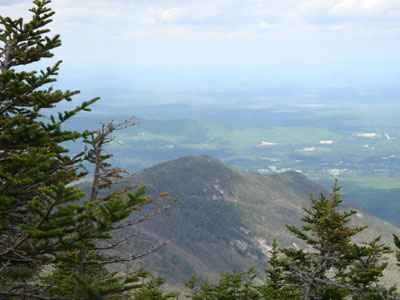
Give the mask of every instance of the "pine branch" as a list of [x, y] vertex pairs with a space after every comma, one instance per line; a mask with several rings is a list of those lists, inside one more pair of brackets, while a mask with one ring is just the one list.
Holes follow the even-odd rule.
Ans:
[[118, 246], [128, 241], [134, 237], [140, 235], [138, 234], [142, 234], [140, 232], [136, 232], [132, 234], [131, 234], [126, 237], [115, 242], [109, 244], [109, 246], [100, 247], [98, 246], [88, 249], [90, 250], [109, 250], [114, 249]]
[[135, 255], [132, 254], [131, 256], [123, 258], [117, 258], [106, 261], [87, 261], [86, 260], [85, 265], [106, 265], [118, 263], [130, 262], [149, 255], [157, 251], [163, 247], [170, 243], [170, 240], [166, 240], [161, 242], [160, 242], [143, 252]]
[[133, 226], [141, 223], [169, 209], [173, 206], [169, 205], [163, 206], [164, 207], [149, 214], [147, 214], [138, 219], [134, 220], [130, 220], [120, 224], [105, 231], [107, 232], [111, 232], [124, 228]]
[[44, 285], [35, 283], [25, 282], [0, 282], [0, 286], [12, 286], [25, 287], [23, 286], [34, 287], [45, 288], [47, 289], [51, 287], [51, 285]]
[[28, 298], [29, 299], [51, 300], [74, 300], [70, 298], [61, 298], [47, 297], [39, 295], [27, 293], [19, 292], [20, 293], [14, 292], [6, 292], [0, 291], [0, 295], [2, 296], [13, 297], [23, 297], [24, 299]]

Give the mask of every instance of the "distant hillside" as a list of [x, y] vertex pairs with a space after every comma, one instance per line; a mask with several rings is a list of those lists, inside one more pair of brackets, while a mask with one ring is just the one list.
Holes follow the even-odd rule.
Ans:
[[[149, 193], [169, 192], [171, 196], [179, 199], [178, 206], [155, 219], [142, 224], [141, 231], [157, 238], [166, 238], [175, 240], [157, 253], [142, 260], [139, 264], [166, 277], [171, 284], [180, 286], [194, 273], [210, 280], [215, 280], [221, 271], [241, 270], [256, 265], [260, 272], [265, 268], [269, 248], [275, 238], [281, 246], [303, 247], [286, 229], [285, 224], [293, 224], [301, 226], [302, 208], [310, 204], [309, 197], [310, 193], [317, 197], [322, 193], [329, 193], [320, 186], [307, 179], [304, 175], [292, 171], [270, 176], [241, 171], [209, 156], [195, 156], [169, 161], [144, 170], [123, 181], [126, 182], [149, 184]], [[366, 225], [370, 227], [360, 235], [360, 240], [369, 240], [379, 235], [390, 245], [392, 232], [400, 235], [399, 229], [366, 213], [353, 205], [346, 203], [342, 206], [347, 210], [355, 209], [359, 212], [353, 221], [354, 225]], [[128, 251], [135, 245], [125, 245], [122, 251]], [[391, 271], [388, 277], [392, 280], [397, 276]]]

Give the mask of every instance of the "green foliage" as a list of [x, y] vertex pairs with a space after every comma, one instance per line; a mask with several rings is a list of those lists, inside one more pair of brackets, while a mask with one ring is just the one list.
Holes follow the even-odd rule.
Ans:
[[[395, 246], [399, 249], [400, 249], [400, 240], [398, 236], [394, 234], [393, 233], [393, 238]], [[396, 253], [397, 265], [400, 266], [400, 251], [398, 250], [396, 250]]]
[[286, 260], [281, 255], [278, 245], [274, 239], [272, 246], [272, 248], [270, 252], [270, 256], [268, 260], [269, 267], [266, 271], [266, 284], [256, 287], [263, 297], [265, 299], [277, 300], [282, 299], [299, 299], [298, 291], [288, 284], [286, 279], [285, 268], [282, 266], [286, 265]]
[[[131, 296], [123, 294], [127, 291], [136, 289], [142, 286], [141, 281], [147, 276], [147, 272], [139, 272], [135, 275], [122, 277], [106, 269], [104, 266], [95, 264], [87, 267], [83, 275], [79, 271], [79, 258], [75, 252], [70, 254], [65, 254], [63, 258], [63, 262], [58, 263], [54, 272], [49, 275], [46, 281], [52, 285], [45, 294], [52, 296], [65, 297], [76, 300], [92, 300], [115, 299], [131, 299]], [[88, 254], [88, 259], [99, 259], [99, 257], [90, 257], [97, 254], [92, 252]]]
[[260, 294], [256, 289], [254, 281], [256, 275], [253, 268], [251, 268], [246, 272], [241, 272], [239, 273], [235, 272], [222, 274], [218, 284], [213, 284], [205, 282], [200, 282], [196, 276], [193, 276], [191, 280], [185, 284], [191, 290], [192, 294], [187, 296], [191, 299], [196, 300], [257, 300], [262, 299]]
[[[135, 235], [120, 240], [113, 235], [115, 231], [144, 221], [168, 208], [160, 203], [169, 195], [160, 195], [159, 200], [146, 196], [146, 187], [141, 187], [132, 192], [129, 188], [100, 196], [98, 191], [111, 187], [113, 180], [120, 178], [121, 169], [111, 167], [107, 160], [113, 156], [104, 152], [104, 146], [112, 140], [112, 132], [135, 125], [134, 119], [117, 124], [113, 121], [103, 125], [100, 130], [91, 132], [87, 131], [81, 132], [64, 130], [63, 125], [80, 111], [89, 111], [89, 106], [99, 98], [84, 102], [74, 109], [46, 117], [48, 111], [62, 101], [69, 101], [77, 92], [54, 90], [51, 85], [55, 80], [61, 61], [43, 71], [20, 71], [15, 68], [53, 56], [52, 50], [61, 45], [60, 36], [48, 37], [49, 30], [43, 27], [51, 22], [54, 12], [47, 6], [51, 0], [35, 0], [31, 20], [25, 24], [22, 18], [14, 20], [8, 17], [0, 17], [0, 137], [0, 297], [22, 299], [54, 297], [73, 299], [112, 299], [131, 298], [131, 290], [144, 286], [137, 283], [147, 275], [143, 272], [119, 277], [107, 269], [107, 265], [118, 262], [127, 262], [155, 251], [165, 243], [154, 244], [142, 253], [131, 253], [128, 257], [111, 256], [106, 253]], [[82, 201], [84, 193], [73, 184], [86, 175], [87, 171], [79, 171], [84, 162], [94, 163], [95, 167], [89, 200]], [[81, 139], [91, 147], [73, 156], [69, 155], [64, 143]], [[148, 203], [158, 202], [156, 210], [133, 220], [126, 219], [132, 211], [141, 211]]]
[[31, 276], [37, 268], [54, 260], [56, 253], [65, 248], [72, 249], [81, 248], [84, 244], [79, 233], [75, 232], [77, 225], [76, 219], [82, 207], [76, 203], [84, 194], [69, 184], [85, 175], [85, 172], [77, 173], [77, 167], [84, 159], [84, 152], [71, 157], [67, 155], [68, 150], [61, 145], [65, 142], [75, 140], [87, 134], [73, 131], [63, 131], [60, 125], [80, 111], [87, 110], [89, 105], [95, 102], [98, 98], [85, 102], [73, 110], [58, 114], [58, 119], [51, 117], [49, 121], [43, 117], [44, 109], [51, 108], [61, 101], [65, 100], [69, 101], [76, 92], [54, 90], [43, 86], [55, 81], [60, 62], [45, 71], [41, 71], [39, 75], [35, 72], [16, 71], [10, 67], [28, 64], [53, 55], [49, 52], [61, 44], [59, 36], [49, 37], [43, 35], [50, 31], [42, 28], [51, 21], [51, 16], [55, 13], [45, 6], [51, 2], [46, 0], [36, 1], [32, 11], [33, 16], [30, 22], [24, 24], [22, 19], [12, 20], [7, 17], [0, 17], [0, 40], [3, 44], [0, 50], [1, 73], [0, 78], [0, 191], [0, 208], [1, 230], [0, 249], [1, 277], [6, 279], [10, 274], [14, 278], [25, 278]]
[[[48, 276], [47, 280], [51, 285], [47, 292], [47, 295], [58, 297], [65, 297], [76, 300], [103, 300], [124, 299], [147, 300], [165, 300], [176, 298], [176, 293], [165, 293], [161, 290], [161, 286], [166, 282], [163, 278], [159, 278], [147, 280], [150, 274], [146, 271], [141, 269], [131, 274], [119, 274], [115, 272], [111, 272], [100, 264], [93, 264], [87, 267], [83, 275], [79, 271], [79, 257], [74, 253], [72, 254], [66, 254], [63, 258], [63, 262], [58, 264], [55, 271]], [[93, 261], [104, 260], [94, 252], [89, 252], [86, 257]]]
[[134, 299], [137, 300], [163, 300], [174, 299], [178, 296], [177, 295], [176, 293], [169, 293], [163, 294], [165, 293], [161, 290], [161, 286], [165, 283], [165, 279], [161, 278], [157, 278], [149, 281], [136, 291], [134, 293]]
[[380, 243], [380, 236], [374, 240], [368, 243], [361, 245], [354, 244], [350, 253], [349, 252], [347, 259], [352, 259], [352, 264], [348, 269], [346, 274], [340, 274], [347, 282], [350, 285], [356, 289], [356, 291], [353, 295], [353, 299], [358, 299], [365, 295], [369, 299], [381, 299], [377, 298], [383, 291], [387, 294], [393, 293], [395, 288], [390, 288], [387, 290], [378, 284], [388, 264], [385, 255], [393, 252], [390, 247]]
[[[244, 270], [253, 265], [257, 266], [258, 274], [267, 267], [267, 263], [258, 243], [254, 243], [254, 237], [269, 246], [275, 238], [280, 247], [292, 246], [294, 241], [300, 248], [308, 249], [305, 243], [297, 241], [293, 234], [286, 229], [285, 224], [289, 223], [301, 228], [302, 207], [311, 207], [310, 194], [318, 195], [324, 191], [322, 187], [309, 180], [302, 174], [288, 171], [271, 177], [239, 170], [209, 156], [193, 156], [166, 162], [135, 174], [133, 179], [138, 182], [148, 183], [154, 191], [168, 191], [171, 195], [180, 199], [179, 204], [182, 208], [168, 211], [159, 222], [146, 222], [144, 230], [166, 238], [180, 237], [158, 254], [145, 261], [159, 270], [160, 274], [168, 279], [169, 283], [178, 286], [187, 280], [194, 273], [202, 279], [206, 278], [211, 282], [217, 281], [221, 272], [236, 269]], [[367, 242], [382, 234], [381, 242], [390, 245], [392, 232], [398, 234], [398, 229], [361, 211], [351, 217], [352, 227], [362, 227], [368, 224], [368, 230], [364, 230], [354, 236], [354, 243]], [[396, 268], [389, 265], [382, 280], [392, 284], [397, 281], [398, 275]], [[350, 202], [339, 203], [339, 211], [357, 209]], [[239, 240], [248, 249], [240, 249]], [[324, 194], [329, 198], [329, 193]], [[390, 254], [390, 259], [395, 258]]]
[[[21, 18], [16, 20], [6, 17], [0, 17], [0, 162], [0, 296], [5, 299], [61, 299], [172, 299], [175, 294], [164, 294], [160, 289], [163, 279], [146, 281], [147, 273], [143, 271], [125, 274], [112, 273], [106, 266], [115, 263], [125, 263], [149, 254], [162, 247], [164, 243], [154, 244], [140, 253], [131, 253], [124, 257], [106, 253], [132, 237], [135, 233], [122, 238], [115, 237], [115, 231], [144, 221], [169, 208], [160, 203], [167, 195], [160, 195], [159, 200], [148, 197], [144, 186], [131, 192], [130, 188], [105, 194], [99, 192], [110, 187], [124, 170], [111, 167], [107, 160], [112, 156], [103, 152], [104, 146], [112, 141], [111, 132], [135, 125], [134, 119], [118, 124], [111, 122], [92, 132], [65, 131], [62, 125], [81, 111], [86, 111], [98, 98], [84, 102], [74, 109], [46, 117], [47, 111], [62, 101], [68, 101], [79, 92], [54, 90], [51, 85], [55, 80], [61, 61], [41, 72], [18, 71], [19, 67], [53, 56], [52, 50], [61, 45], [60, 36], [48, 37], [49, 30], [44, 28], [50, 21], [54, 13], [47, 6], [51, 0], [35, 0], [31, 20], [25, 24]], [[265, 286], [255, 286], [255, 271], [223, 274], [217, 284], [201, 283], [195, 278], [186, 284], [192, 291], [191, 299], [288, 299], [346, 299], [381, 299], [396, 296], [394, 289], [385, 289], [378, 282], [387, 265], [383, 257], [392, 251], [377, 239], [360, 246], [352, 243], [352, 238], [365, 227], [349, 228], [348, 223], [355, 212], [341, 212], [337, 207], [342, 201], [338, 195], [339, 187], [335, 184], [330, 200], [323, 195], [319, 199], [311, 198], [312, 206], [305, 209], [304, 227], [287, 226], [289, 230], [310, 247], [306, 250], [286, 249], [278, 250], [274, 244]], [[86, 161], [95, 165], [89, 200], [82, 201], [83, 192], [72, 185], [87, 174], [79, 168]], [[91, 148], [73, 156], [69, 155], [64, 143], [81, 139]], [[126, 218], [134, 211], [139, 212], [149, 203], [154, 203], [155, 211], [144, 213], [136, 220]], [[254, 144], [264, 132], [255, 132], [250, 138]], [[242, 136], [232, 131], [232, 140], [240, 140]], [[215, 193], [219, 190], [210, 182], [210, 187]], [[395, 236], [395, 244], [400, 247], [399, 239]], [[227, 182], [217, 182], [221, 186]], [[231, 174], [240, 177], [231, 170]], [[241, 195], [248, 191], [240, 191]]]
[[309, 245], [316, 249], [323, 255], [328, 255], [332, 253], [342, 253], [346, 251], [351, 241], [351, 237], [355, 235], [367, 227], [350, 228], [346, 225], [350, 222], [350, 217], [356, 213], [356, 211], [344, 212], [339, 211], [338, 208], [339, 204], [344, 201], [340, 197], [339, 193], [340, 187], [337, 186], [337, 181], [335, 181], [330, 199], [326, 198], [325, 195], [321, 194], [319, 200], [311, 196], [312, 208], [303, 208], [307, 215], [302, 219], [307, 225], [303, 226], [301, 230], [293, 226], [287, 225], [288, 230], [294, 233], [299, 239], [303, 240]]
[[277, 262], [273, 259], [273, 263], [284, 269], [279, 275], [281, 281], [285, 281], [284, 285], [295, 286], [302, 299], [350, 299], [384, 299], [380, 295], [393, 293], [394, 289], [387, 289], [379, 284], [387, 265], [384, 255], [392, 252], [390, 247], [380, 243], [380, 237], [370, 242], [360, 246], [351, 242], [353, 237], [366, 227], [351, 228], [347, 225], [355, 211], [343, 212], [337, 208], [342, 201], [339, 194], [339, 189], [336, 181], [329, 199], [321, 194], [320, 198], [311, 197], [312, 204], [311, 208], [303, 208], [307, 215], [302, 219], [306, 224], [300, 229], [294, 226], [286, 226], [298, 238], [306, 242], [310, 248], [306, 251], [302, 249], [298, 250], [289, 248], [279, 250], [284, 254], [284, 258]]
[[[204, 282], [200, 282], [198, 277], [194, 276], [186, 285], [192, 292], [190, 299], [198, 300], [215, 299], [257, 299], [280, 300], [284, 299], [319, 300], [331, 300], [358, 299], [369, 300], [400, 299], [395, 286], [389, 287], [382, 285], [380, 281], [388, 265], [386, 255], [392, 253], [391, 248], [380, 242], [380, 237], [376, 238], [368, 243], [358, 244], [353, 243], [354, 236], [361, 232], [366, 227], [349, 227], [350, 218], [356, 211], [344, 212], [338, 209], [342, 200], [339, 194], [340, 189], [336, 180], [329, 199], [322, 194], [318, 199], [311, 196], [311, 208], [304, 208], [306, 214], [303, 218], [304, 225], [300, 228], [293, 226], [286, 227], [309, 246], [305, 249], [283, 248], [279, 250], [276, 241], [273, 242], [268, 261], [269, 267], [266, 271], [266, 284], [258, 285], [254, 283], [255, 276], [253, 268], [247, 272], [222, 274], [217, 285]], [[400, 248], [400, 239], [394, 234], [395, 245]], [[398, 261], [400, 256], [398, 251]]]

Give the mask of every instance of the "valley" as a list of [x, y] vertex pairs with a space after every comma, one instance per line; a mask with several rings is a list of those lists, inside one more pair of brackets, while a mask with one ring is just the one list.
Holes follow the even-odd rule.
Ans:
[[[162, 162], [184, 156], [207, 154], [226, 162], [240, 169], [263, 174], [274, 174], [294, 169], [327, 188], [331, 186], [335, 177], [339, 178], [344, 198], [363, 207], [366, 211], [395, 225], [400, 226], [399, 218], [400, 210], [397, 205], [400, 200], [400, 122], [398, 118], [400, 105], [396, 103], [370, 104], [354, 103], [348, 104], [339, 102], [318, 104], [306, 103], [279, 104], [273, 103], [267, 105], [262, 101], [243, 106], [238, 101], [233, 105], [221, 105], [214, 109], [207, 106], [180, 104], [172, 104], [148, 106], [135, 106], [128, 109], [138, 117], [138, 125], [119, 133], [110, 150], [115, 154], [114, 163], [133, 173]], [[118, 113], [80, 117], [74, 125], [83, 128], [95, 128], [100, 120], [108, 120], [112, 117], [119, 121], [129, 116]]]
[[184, 299], [200, 300], [323, 299], [363, 299], [400, 300], [400, 108], [399, 5], [393, 1], [293, 1], [283, 4], [279, 1], [102, 1], [0, 0], [0, 299], [114, 300], [119, 299], [151, 300]]

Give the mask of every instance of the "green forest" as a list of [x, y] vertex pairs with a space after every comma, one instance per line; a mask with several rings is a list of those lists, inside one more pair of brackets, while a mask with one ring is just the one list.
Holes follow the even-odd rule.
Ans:
[[[205, 300], [288, 299], [322, 300], [337, 299], [400, 299], [400, 291], [395, 283], [386, 283], [383, 279], [386, 268], [400, 266], [400, 238], [394, 234], [390, 238], [394, 242], [394, 247], [383, 242], [379, 235], [363, 243], [354, 242], [358, 235], [369, 230], [366, 226], [354, 226], [350, 223], [357, 211], [343, 209], [338, 182], [334, 182], [330, 193], [311, 196], [307, 207], [303, 209], [303, 226], [286, 225], [284, 229], [305, 247], [282, 247], [274, 240], [266, 261], [267, 267], [261, 276], [253, 267], [246, 270], [226, 270], [216, 282], [204, 280], [196, 274], [186, 279], [184, 291], [164, 288], [172, 278], [159, 277], [146, 268], [136, 268], [133, 262], [158, 253], [175, 241], [155, 238], [143, 241], [134, 229], [156, 217], [179, 209], [179, 200], [169, 195], [168, 189], [151, 194], [145, 185], [122, 186], [125, 170], [111, 163], [113, 155], [106, 150], [119, 132], [136, 125], [136, 118], [104, 123], [94, 130], [67, 130], [64, 123], [73, 121], [79, 113], [90, 111], [90, 106], [101, 99], [96, 98], [83, 102], [73, 109], [59, 112], [56, 105], [69, 101], [80, 92], [53, 89], [52, 84], [56, 81], [61, 61], [43, 70], [31, 71], [31, 65], [44, 59], [53, 57], [53, 50], [61, 45], [60, 35], [51, 36], [48, 27], [55, 12], [50, 8], [51, 0], [34, 0], [29, 22], [4, 16], [0, 16], [0, 162], [0, 299], [96, 300], [117, 299], [140, 299], [144, 300], [181, 299]], [[139, 244], [134, 252], [121, 255], [116, 249], [128, 241]], [[67, 146], [78, 140], [85, 146], [72, 155]], [[77, 182], [89, 182], [89, 188], [83, 190]], [[397, 262], [388, 259], [388, 254], [395, 254]]]

